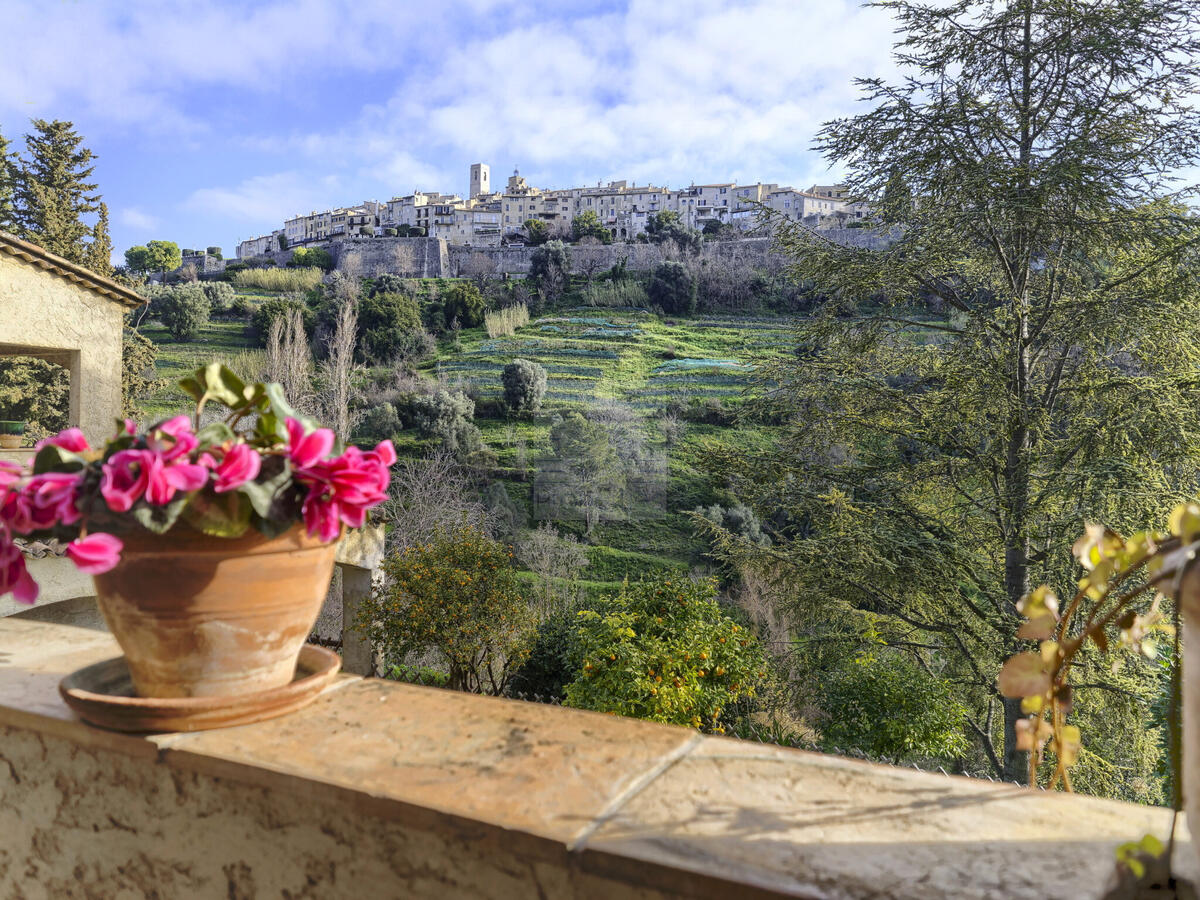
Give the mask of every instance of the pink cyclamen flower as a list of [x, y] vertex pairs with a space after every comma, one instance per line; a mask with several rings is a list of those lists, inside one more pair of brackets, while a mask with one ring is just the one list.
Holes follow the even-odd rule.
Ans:
[[75, 426], [64, 430], [52, 437], [44, 439], [35, 445], [35, 449], [39, 450], [45, 446], [56, 446], [74, 453], [82, 453], [88, 451], [90, 447], [81, 430]]
[[257, 477], [261, 467], [261, 458], [258, 452], [246, 444], [238, 443], [229, 448], [219, 465], [215, 469], [216, 478], [214, 488], [215, 493], [222, 493], [233, 490]]
[[101, 494], [110, 509], [115, 512], [126, 512], [142, 497], [146, 490], [149, 479], [149, 465], [154, 456], [149, 451], [129, 449], [117, 452], [103, 464], [100, 488]]
[[21, 466], [15, 463], [4, 461], [0, 461], [0, 490], [2, 490], [15, 482], [23, 476], [23, 471]]
[[79, 474], [67, 473], [47, 473], [32, 477], [22, 485], [10, 488], [0, 506], [0, 515], [17, 534], [25, 534], [48, 529], [60, 524], [69, 525], [79, 520], [80, 514], [76, 507], [77, 493], [81, 480]]
[[386, 499], [389, 480], [388, 467], [395, 462], [395, 451], [390, 442], [384, 441], [374, 450], [365, 452], [352, 445], [340, 456], [296, 471], [297, 479], [309, 488], [302, 509], [308, 533], [327, 542], [336, 538], [342, 523], [351, 527], [362, 527], [368, 510]]
[[334, 433], [329, 429], [318, 428], [307, 434], [304, 425], [294, 418], [287, 418], [286, 423], [289, 441], [288, 455], [293, 465], [298, 468], [306, 468], [314, 465], [328, 455], [334, 445]]
[[39, 587], [28, 573], [23, 555], [18, 547], [12, 542], [10, 533], [5, 525], [0, 521], [0, 596], [11, 592], [17, 601], [28, 604], [35, 603], [39, 593]]
[[96, 533], [74, 540], [66, 547], [66, 554], [81, 572], [93, 575], [108, 572], [120, 562], [120, 553], [123, 548], [123, 542], [115, 536], [105, 533]]
[[204, 465], [184, 462], [170, 462], [164, 457], [148, 452], [150, 457], [146, 465], [147, 481], [145, 495], [147, 502], [153, 505], [164, 505], [170, 502], [178, 491], [189, 492], [198, 490], [204, 486], [209, 476], [209, 471]]
[[181, 415], [166, 421], [152, 431], [148, 439], [151, 449], [159, 452], [164, 460], [170, 462], [190, 454], [198, 445], [198, 440], [191, 429], [191, 421], [187, 415]]

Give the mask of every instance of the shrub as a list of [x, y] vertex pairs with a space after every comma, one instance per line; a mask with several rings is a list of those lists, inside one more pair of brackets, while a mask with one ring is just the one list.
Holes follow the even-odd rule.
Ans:
[[332, 256], [327, 250], [320, 248], [302, 248], [295, 249], [287, 265], [292, 268], [303, 268], [314, 267], [327, 272], [333, 269], [334, 263]]
[[474, 284], [464, 281], [454, 283], [442, 291], [440, 296], [442, 316], [446, 328], [451, 328], [455, 322], [462, 328], [475, 327], [483, 323], [486, 307], [486, 300]]
[[223, 260], [223, 252], [221, 247], [217, 246], [210, 246], [206, 248], [206, 253], [218, 260]]
[[355, 440], [376, 443], [386, 439], [392, 439], [403, 427], [397, 411], [393, 404], [385, 402], [367, 410], [354, 431]]
[[236, 294], [229, 307], [229, 311], [231, 315], [241, 318], [248, 318], [253, 314], [254, 308], [250, 301], [244, 296]]
[[289, 246], [289, 241], [285, 234], [280, 234], [278, 237], [278, 245], [280, 250], [283, 251], [287, 250]]
[[562, 241], [552, 240], [536, 248], [531, 255], [530, 277], [537, 291], [547, 303], [555, 303], [568, 285], [571, 265], [570, 251]]
[[374, 226], [370, 225], [364, 225], [359, 228], [359, 234], [366, 236], [375, 236], [375, 230]]
[[925, 671], [904, 653], [874, 650], [852, 657], [822, 679], [820, 705], [826, 718], [822, 738], [823, 747], [836, 750], [856, 749], [875, 757], [897, 763], [908, 757], [958, 758], [969, 748], [964, 733], [966, 712], [946, 682]]
[[436, 350], [437, 342], [433, 335], [422, 329], [404, 332], [397, 340], [394, 361], [405, 365], [414, 366], [433, 356]]
[[197, 286], [190, 286], [166, 292], [158, 301], [160, 319], [165, 327], [175, 340], [181, 342], [193, 339], [208, 322], [210, 314], [209, 302], [203, 290]]
[[738, 502], [726, 509], [718, 505], [698, 508], [693, 512], [731, 533], [758, 546], [767, 546], [771, 543], [770, 539], [762, 530], [761, 522], [752, 509]]
[[766, 660], [755, 636], [722, 613], [716, 601], [716, 584], [711, 580], [693, 581], [676, 577], [625, 584], [619, 593], [579, 613], [578, 637], [584, 663], [566, 690], [566, 705], [709, 730], [724, 731], [719, 721], [726, 706], [754, 695], [766, 674]]
[[247, 287], [280, 292], [302, 292], [311, 290], [322, 282], [323, 272], [318, 268], [304, 268], [302, 269], [249, 269], [236, 273], [233, 278], [233, 283], [239, 287]]
[[305, 301], [295, 296], [272, 297], [260, 304], [253, 314], [251, 322], [252, 329], [261, 345], [265, 347], [272, 324], [276, 318], [285, 318], [294, 310], [299, 310], [306, 333], [311, 333], [315, 323], [315, 314]]
[[502, 378], [505, 403], [512, 412], [535, 411], [540, 408], [547, 387], [547, 374], [545, 368], [538, 363], [523, 359], [515, 359], [504, 367]]
[[534, 623], [511, 563], [511, 551], [479, 529], [470, 525], [438, 534], [429, 543], [413, 547], [388, 557], [382, 565], [387, 582], [362, 604], [357, 627], [367, 633], [388, 659], [403, 661], [406, 656], [436, 650], [449, 666], [448, 687], [468, 692], [502, 694], [514, 670], [528, 658]]
[[398, 229], [393, 227], [388, 227], [384, 229], [384, 235], [390, 237], [398, 237]]
[[490, 338], [513, 335], [518, 328], [528, 325], [530, 320], [527, 304], [521, 303], [485, 314], [485, 328]]
[[210, 305], [210, 310], [227, 310], [233, 302], [236, 295], [233, 289], [228, 283], [217, 281], [204, 282], [200, 287]]
[[359, 300], [357, 326], [359, 341], [357, 351], [363, 359], [378, 362], [389, 362], [400, 354], [406, 343], [406, 336], [413, 333], [424, 333], [419, 309], [416, 300], [412, 297], [402, 293], [380, 292], [367, 295]]
[[583, 664], [583, 656], [578, 634], [578, 612], [574, 607], [541, 621], [538, 626], [527, 658], [511, 679], [508, 692], [510, 696], [545, 702], [563, 702], [566, 686], [575, 679]]
[[660, 307], [668, 314], [689, 314], [695, 311], [697, 299], [696, 285], [690, 273], [682, 263], [675, 261], [666, 261], [658, 265], [654, 270], [647, 292], [650, 302]]
[[460, 391], [451, 392], [440, 390], [433, 394], [414, 397], [411, 406], [414, 425], [423, 437], [439, 439], [444, 448], [461, 457], [466, 456], [481, 448], [482, 442], [479, 430], [473, 425], [474, 402]]

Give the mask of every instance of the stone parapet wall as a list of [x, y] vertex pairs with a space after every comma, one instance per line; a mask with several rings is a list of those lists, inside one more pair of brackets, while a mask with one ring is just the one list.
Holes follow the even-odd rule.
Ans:
[[[12, 618], [0, 620], [0, 877], [0, 897], [231, 897], [580, 898], [612, 900], [696, 897], [945, 900], [1099, 898], [1112, 871], [1114, 847], [1151, 831], [1165, 840], [1169, 811], [896, 768], [700, 734], [686, 729], [543, 705], [344, 676], [309, 707], [284, 718], [202, 733], [141, 736], [108, 733], [78, 722], [56, 694], [64, 674], [118, 653], [110, 635]], [[1186, 834], [1181, 835], [1177, 870], [1188, 877], [1197, 870]]]

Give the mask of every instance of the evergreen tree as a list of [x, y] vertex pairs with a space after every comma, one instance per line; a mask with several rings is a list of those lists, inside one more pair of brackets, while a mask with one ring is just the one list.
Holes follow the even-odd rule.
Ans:
[[17, 158], [14, 152], [9, 150], [10, 142], [0, 133], [0, 230], [14, 232], [18, 230], [15, 201], [17, 170]]
[[108, 206], [102, 201], [99, 205], [99, 214], [97, 222], [92, 231], [92, 238], [86, 249], [84, 263], [86, 267], [103, 276], [110, 277], [113, 271], [111, 263], [112, 246], [109, 228]]
[[88, 181], [94, 170], [94, 154], [82, 144], [82, 139], [69, 121], [33, 119], [34, 132], [26, 135], [26, 157], [17, 182], [17, 205], [21, 236], [47, 250], [79, 264], [85, 264], [92, 229], [84, 220], [85, 216], [99, 212], [100, 197], [96, 192], [96, 184]]
[[[1164, 512], [1200, 485], [1200, 288], [1196, 276], [1200, 220], [1177, 204], [1170, 175], [1200, 161], [1200, 114], [1191, 103], [1200, 79], [1196, 0], [1126, 0], [1118, 4], [1048, 0], [930, 3], [886, 2], [903, 30], [897, 57], [909, 76], [896, 84], [864, 80], [873, 109], [826, 125], [820, 146], [849, 170], [848, 189], [885, 210], [899, 226], [885, 249], [833, 245], [817, 232], [780, 221], [780, 243], [793, 255], [794, 271], [832, 298], [825, 311], [801, 327], [797, 356], [763, 371], [764, 411], [786, 424], [777, 447], [762, 453], [729, 453], [712, 463], [772, 528], [773, 546], [763, 551], [727, 532], [720, 536], [729, 555], [788, 567], [802, 627], [818, 629], [841, 615], [953, 684], [979, 761], [1007, 780], [1027, 780], [1027, 763], [1014, 734], [1021, 702], [999, 696], [995, 679], [1000, 662], [1021, 646], [1015, 635], [1020, 598], [1042, 581], [1073, 592], [1072, 544], [1089, 518], [1129, 532], [1161, 525]], [[1133, 797], [1154, 767], [1140, 740], [1159, 686], [1155, 673], [1135, 661], [1116, 674], [1093, 658], [1075, 695], [1092, 789]]]

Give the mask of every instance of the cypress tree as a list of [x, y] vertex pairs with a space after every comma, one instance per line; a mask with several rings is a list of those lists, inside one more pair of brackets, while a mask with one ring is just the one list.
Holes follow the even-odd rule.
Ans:
[[9, 150], [10, 142], [0, 133], [0, 230], [14, 232], [18, 230], [15, 202], [17, 163], [15, 153]]
[[100, 211], [99, 196], [96, 192], [96, 184], [88, 181], [94, 170], [94, 154], [82, 144], [82, 138], [68, 121], [33, 119], [34, 133], [26, 135], [26, 160], [18, 178], [16, 196], [21, 236], [73, 262], [84, 264], [92, 229], [83, 220], [83, 216]]
[[112, 245], [109, 229], [109, 218], [107, 205], [101, 201], [99, 205], [99, 214], [97, 222], [92, 231], [92, 238], [85, 252], [84, 265], [96, 273], [109, 278], [113, 272], [111, 263]]

